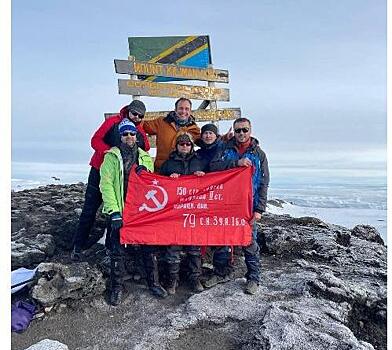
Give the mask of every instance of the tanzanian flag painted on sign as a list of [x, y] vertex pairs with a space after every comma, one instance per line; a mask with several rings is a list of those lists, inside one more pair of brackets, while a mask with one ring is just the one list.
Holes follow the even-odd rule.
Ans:
[[[173, 36], [169, 37], [128, 37], [130, 55], [135, 57], [137, 61], [145, 61], [153, 63], [172, 64], [178, 64], [184, 66], [203, 68], [207, 68], [209, 64], [212, 64], [210, 45], [208, 36]], [[139, 76], [139, 79], [157, 82], [179, 80], [186, 80], [182, 79], [150, 76], [151, 77]]]

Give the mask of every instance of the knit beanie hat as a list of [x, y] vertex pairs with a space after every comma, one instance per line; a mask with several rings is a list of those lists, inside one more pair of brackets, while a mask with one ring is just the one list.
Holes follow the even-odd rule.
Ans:
[[118, 127], [120, 135], [127, 131], [130, 132], [137, 133], [137, 129], [134, 123], [129, 120], [130, 119], [125, 118], [119, 123]]
[[201, 131], [201, 136], [204, 132], [208, 131], [210, 131], [213, 132], [217, 137], [218, 135], [218, 130], [217, 126], [211, 123], [207, 124], [206, 124], [202, 126]]
[[185, 132], [186, 133], [182, 133], [177, 136], [176, 141], [176, 145], [181, 142], [191, 142], [193, 145], [193, 140], [191, 135], [190, 134]]
[[128, 106], [128, 111], [133, 111], [139, 114], [144, 116], [146, 111], [146, 109], [145, 105], [142, 101], [138, 100], [133, 100]]

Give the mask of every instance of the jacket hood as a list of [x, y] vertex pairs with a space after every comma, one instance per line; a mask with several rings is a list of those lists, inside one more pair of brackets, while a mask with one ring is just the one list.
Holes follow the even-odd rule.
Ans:
[[124, 119], [124, 118], [128, 118], [128, 105], [124, 105], [126, 106], [122, 107], [119, 113], [121, 118]]

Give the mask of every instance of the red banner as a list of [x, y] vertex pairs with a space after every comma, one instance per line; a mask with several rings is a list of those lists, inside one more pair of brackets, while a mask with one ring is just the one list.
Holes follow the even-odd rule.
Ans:
[[252, 216], [252, 190], [251, 181], [252, 167], [242, 167], [219, 172], [209, 173], [204, 176], [184, 175], [177, 178], [172, 178], [143, 171], [138, 177], [133, 171], [129, 178], [128, 188], [123, 215], [124, 225], [120, 232], [120, 240], [122, 244], [180, 245], [201, 245], [206, 246], [233, 245], [246, 246], [250, 244], [252, 227], [248, 224]]

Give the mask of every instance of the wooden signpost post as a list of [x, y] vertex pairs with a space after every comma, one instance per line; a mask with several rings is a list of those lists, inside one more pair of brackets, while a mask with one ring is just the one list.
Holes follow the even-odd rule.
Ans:
[[[239, 118], [241, 116], [241, 112], [239, 108], [226, 108], [224, 109], [218, 109], [214, 110], [210, 109], [197, 109], [191, 111], [191, 115], [194, 117], [196, 121], [201, 122], [213, 122], [219, 120], [231, 120]], [[166, 116], [170, 111], [156, 111], [154, 112], [146, 112], [144, 120], [151, 120]], [[107, 118], [115, 115], [119, 113], [105, 113], [105, 118]]]

